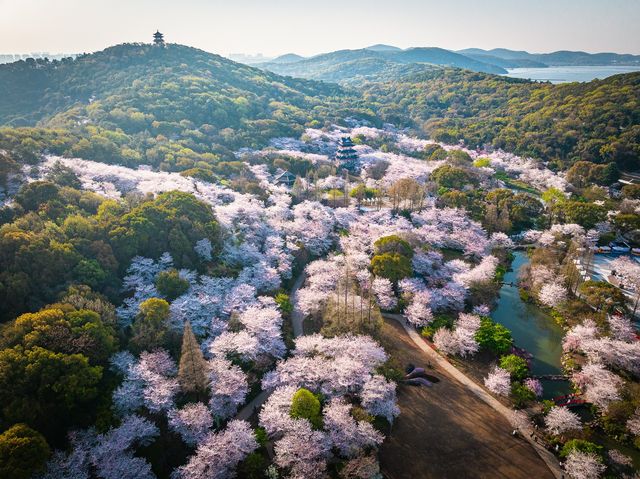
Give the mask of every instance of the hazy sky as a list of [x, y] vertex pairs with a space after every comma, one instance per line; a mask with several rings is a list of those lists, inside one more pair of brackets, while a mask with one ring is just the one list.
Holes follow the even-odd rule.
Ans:
[[243, 52], [270, 55], [292, 52], [306, 55], [346, 48], [359, 48], [376, 43], [386, 43], [402, 47], [419, 46], [437, 46], [450, 49], [503, 47], [538, 52], [561, 50], [609, 51], [640, 54], [640, 0], [317, 0], [312, 2], [295, 0], [0, 0], [0, 53], [47, 52], [90, 52], [123, 42], [149, 41], [156, 28], [164, 33], [167, 41], [185, 44], [222, 54]]

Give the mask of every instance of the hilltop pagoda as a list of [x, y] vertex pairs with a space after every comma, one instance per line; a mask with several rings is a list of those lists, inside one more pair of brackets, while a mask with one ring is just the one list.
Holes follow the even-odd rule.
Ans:
[[343, 169], [346, 169], [350, 171], [354, 171], [358, 169], [358, 156], [354, 146], [355, 146], [350, 136], [345, 136], [338, 140], [336, 156], [336, 166]]
[[163, 47], [165, 45], [164, 38], [163, 34], [158, 31], [156, 31], [153, 35], [154, 39], [153, 41], [154, 45]]

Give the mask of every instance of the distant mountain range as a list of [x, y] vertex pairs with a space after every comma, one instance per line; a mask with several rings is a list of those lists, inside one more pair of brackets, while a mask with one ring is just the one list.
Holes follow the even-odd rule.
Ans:
[[490, 62], [490, 59], [496, 59], [517, 62], [530, 62], [542, 67], [547, 66], [608, 66], [619, 65], [621, 66], [640, 65], [640, 55], [608, 53], [590, 53], [578, 51], [559, 51], [548, 53], [537, 54], [524, 51], [516, 51], [500, 48], [489, 50], [484, 50], [476, 48], [471, 48], [456, 52], [471, 57], [481, 57]]
[[505, 74], [510, 68], [565, 66], [619, 66], [640, 65], [640, 55], [559, 51], [551, 53], [538, 54], [499, 48], [490, 50], [474, 48], [456, 51], [433, 47], [425, 47], [402, 49], [391, 45], [377, 44], [366, 48], [354, 50], [341, 50], [306, 58], [290, 53], [262, 63], [253, 63], [259, 68], [283, 75], [334, 82], [373, 81], [388, 80], [403, 74], [443, 67], [454, 67], [479, 72], [498, 74]]

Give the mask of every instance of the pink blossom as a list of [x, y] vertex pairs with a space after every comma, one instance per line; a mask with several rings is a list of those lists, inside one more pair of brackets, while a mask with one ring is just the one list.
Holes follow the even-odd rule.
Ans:
[[377, 446], [382, 443], [383, 437], [371, 424], [365, 421], [356, 422], [350, 413], [351, 405], [341, 398], [334, 398], [325, 406], [323, 415], [324, 419], [324, 427], [334, 448], [340, 451], [341, 456], [346, 457], [353, 457], [359, 453], [365, 448]]
[[293, 423], [291, 430], [286, 432], [282, 438], [275, 442], [274, 446], [275, 456], [275, 462], [279, 467], [289, 469], [291, 479], [319, 479], [325, 477], [326, 471], [326, 461], [330, 454], [331, 444], [325, 432], [312, 430], [310, 423], [306, 420], [298, 420]]
[[405, 310], [405, 314], [407, 319], [413, 326], [417, 327], [426, 326], [434, 318], [430, 308], [431, 298], [431, 294], [427, 291], [418, 291], [413, 296], [412, 302]]
[[214, 359], [209, 362], [210, 371], [209, 376], [211, 387], [211, 397], [209, 403], [210, 408], [213, 415], [219, 418], [224, 419], [231, 417], [237, 412], [239, 406], [244, 403], [248, 390], [248, 385], [246, 376], [239, 367], [224, 359]]
[[168, 412], [168, 421], [169, 427], [180, 435], [186, 444], [191, 445], [196, 445], [204, 439], [213, 425], [213, 419], [210, 411], [205, 404], [199, 402], [188, 404], [181, 409], [173, 409]]
[[372, 288], [379, 304], [380, 308], [384, 310], [393, 310], [397, 305], [397, 299], [394, 294], [391, 282], [386, 278], [377, 277], [373, 281]]
[[556, 283], [550, 283], [542, 286], [538, 295], [540, 302], [549, 307], [555, 307], [562, 303], [566, 301], [567, 297], [567, 289], [563, 285]]
[[362, 406], [370, 413], [376, 416], [381, 416], [386, 418], [389, 422], [393, 422], [393, 419], [398, 416], [400, 412], [396, 402], [395, 384], [387, 381], [384, 377], [378, 375], [374, 375], [365, 383], [361, 393], [361, 398]]
[[593, 453], [585, 453], [574, 449], [569, 454], [565, 462], [565, 470], [571, 479], [599, 479], [606, 468], [597, 455]]
[[510, 373], [504, 369], [497, 366], [496, 365], [485, 379], [484, 384], [489, 390], [495, 394], [503, 396], [507, 396], [510, 394], [511, 384]]
[[535, 396], [539, 398], [542, 397], [543, 393], [543, 388], [542, 384], [538, 379], [530, 378], [526, 378], [523, 383], [525, 387], [535, 394]]
[[249, 423], [245, 421], [231, 420], [223, 431], [215, 433], [210, 432], [198, 446], [195, 454], [189, 458], [187, 464], [178, 468], [171, 476], [175, 479], [228, 479], [234, 477], [237, 465], [251, 453], [259, 447]]
[[571, 430], [582, 430], [582, 424], [578, 416], [565, 407], [552, 407], [545, 417], [544, 419], [547, 430], [554, 435], [559, 435]]

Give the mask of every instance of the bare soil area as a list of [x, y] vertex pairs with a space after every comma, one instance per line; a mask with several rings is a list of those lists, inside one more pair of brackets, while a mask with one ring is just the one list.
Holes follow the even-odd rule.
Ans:
[[428, 374], [440, 380], [430, 388], [400, 385], [398, 389], [398, 400], [401, 412], [380, 451], [380, 458], [383, 475], [389, 479], [418, 479], [425, 478], [452, 479], [469, 478], [550, 479], [554, 477], [542, 460], [524, 438], [511, 436], [512, 427], [504, 417], [435, 365], [429, 366], [428, 357], [417, 347], [399, 324], [392, 320], [386, 320], [382, 334], [385, 349], [404, 366], [410, 363], [427, 368]]

